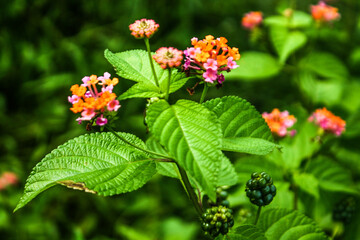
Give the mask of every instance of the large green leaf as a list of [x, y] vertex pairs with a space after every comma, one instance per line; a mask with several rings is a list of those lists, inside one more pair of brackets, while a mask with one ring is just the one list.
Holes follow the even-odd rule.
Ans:
[[306, 44], [307, 38], [305, 34], [299, 31], [289, 31], [287, 28], [283, 27], [272, 27], [270, 30], [270, 36], [275, 49], [278, 54], [280, 63], [285, 63], [288, 57], [293, 53], [300, 48]]
[[[232, 163], [224, 156], [221, 161], [221, 165], [216, 186], [229, 186], [234, 185], [238, 182], [238, 177], [234, 167]], [[180, 178], [179, 172], [175, 163], [167, 162], [156, 162], [157, 168], [157, 172], [162, 175], [174, 178]], [[146, 142], [147, 147], [151, 150], [155, 152], [159, 153], [163, 155], [169, 155], [160, 144], [154, 137], [150, 137]], [[194, 187], [197, 187], [194, 185], [193, 183]]]
[[252, 51], [246, 52], [241, 52], [241, 59], [236, 62], [239, 66], [238, 68], [234, 69], [230, 72], [225, 74], [226, 80], [252, 80], [250, 81], [266, 79], [276, 75], [280, 72], [281, 66], [276, 59], [269, 54], [265, 53]]
[[[263, 230], [259, 228], [254, 225], [246, 224], [247, 225], [242, 225], [236, 228], [235, 230], [228, 234], [226, 235], [232, 240], [267, 240], [267, 239], [264, 234]], [[223, 238], [226, 239], [228, 238]]]
[[[144, 153], [120, 140], [110, 133], [95, 133], [97, 134], [84, 135], [71, 140], [60, 146], [49, 154], [39, 163], [35, 166], [26, 183], [24, 194], [21, 198], [15, 210], [21, 208], [40, 193], [56, 184], [61, 184], [71, 188], [82, 190], [100, 195], [107, 196], [133, 191], [143, 186], [156, 172], [155, 163]], [[118, 133], [125, 139], [135, 145], [145, 148], [145, 144], [135, 136], [127, 133]]]
[[327, 106], [336, 105], [340, 102], [343, 97], [344, 88], [345, 86], [343, 82], [336, 79], [318, 79], [313, 72], [307, 70], [301, 70], [295, 77], [297, 81], [298, 79], [299, 85], [302, 90], [307, 96], [310, 99], [315, 103], [320, 103]]
[[224, 138], [244, 137], [257, 138], [263, 139], [268, 141], [273, 142], [273, 138], [270, 130], [268, 126], [265, 122], [261, 115], [250, 103], [245, 100], [235, 96], [227, 96], [225, 97], [213, 99], [204, 103], [203, 105], [215, 113], [220, 121], [223, 134]]
[[[156, 162], [156, 166], [157, 172], [158, 173], [164, 176], [175, 178], [180, 178], [180, 174], [175, 163], [169, 162]], [[146, 145], [151, 151], [165, 155], [169, 155], [169, 154], [161, 145], [155, 137], [151, 136], [147, 139], [146, 144]]]
[[230, 186], [234, 185], [238, 183], [238, 176], [235, 170], [234, 166], [227, 157], [224, 156], [222, 159], [221, 164], [220, 171], [218, 177], [217, 186]]
[[330, 53], [324, 52], [312, 52], [309, 54], [300, 61], [299, 66], [304, 69], [309, 70], [323, 78], [335, 78], [341, 80], [346, 80], [349, 74], [348, 70], [342, 61], [334, 55]]
[[316, 198], [317, 200], [319, 197], [319, 183], [318, 179], [316, 179], [314, 175], [307, 173], [296, 173], [293, 175], [293, 179], [295, 183], [300, 189]]
[[328, 239], [324, 232], [322, 232], [320, 228], [316, 226], [314, 221], [306, 216], [299, 212], [286, 209], [267, 209], [262, 213], [257, 226], [262, 229], [265, 233], [265, 237], [269, 240], [296, 240], [294, 239], [303, 240], [326, 240]]
[[284, 169], [288, 168], [295, 169], [299, 167], [302, 161], [308, 158], [311, 158], [314, 153], [320, 148], [320, 143], [316, 140], [317, 132], [317, 127], [314, 123], [306, 122], [300, 125], [299, 125], [298, 129], [301, 129], [294, 137], [293, 141], [290, 143], [282, 143], [282, 147], [281, 152], [277, 151], [274, 151], [267, 156], [271, 160], [276, 163], [281, 165]]
[[328, 158], [324, 157], [319, 157], [316, 159], [311, 161], [308, 167], [308, 171], [316, 177], [319, 183], [320, 187], [327, 191], [340, 192], [349, 193], [360, 194], [359, 190], [356, 190], [355, 185], [352, 179], [350, 171], [344, 168], [339, 164]]
[[[104, 54], [106, 59], [113, 65], [118, 75], [124, 78], [138, 82], [119, 97], [120, 100], [138, 97], [143, 98], [160, 97], [164, 97], [167, 88], [167, 84], [170, 71], [162, 69], [153, 59], [154, 68], [159, 82], [159, 86], [156, 85], [147, 52], [143, 50], [133, 50], [117, 53], [113, 53], [107, 49]], [[176, 69], [172, 69], [171, 72], [170, 87], [169, 92], [172, 93], [181, 88], [187, 81], [190, 77], [186, 77], [185, 73], [178, 72]]]
[[[138, 82], [144, 82], [151, 83], [156, 86], [154, 77], [152, 71], [147, 52], [143, 50], [132, 50], [116, 53], [112, 53], [110, 50], [106, 49], [104, 53], [105, 58], [110, 62], [115, 69], [116, 73], [120, 76], [126, 79], [132, 80]], [[168, 73], [160, 67], [155, 61], [153, 61], [156, 74], [157, 74], [158, 79], [166, 79]]]
[[224, 156], [220, 149], [222, 136], [220, 126], [216, 117], [213, 113], [203, 106], [195, 102], [187, 100], [179, 100], [176, 104], [170, 105], [165, 101], [161, 101], [154, 103], [148, 108], [146, 119], [150, 131], [153, 135], [160, 143], [175, 159], [199, 184], [202, 189], [208, 194], [211, 199], [215, 199], [215, 189], [218, 178], [219, 169], [221, 165], [221, 160]]
[[240, 138], [224, 138], [222, 144], [222, 150], [226, 151], [230, 151], [243, 153], [247, 153], [257, 155], [265, 155], [271, 152], [276, 148], [280, 148], [280, 145], [274, 143], [260, 138], [242, 137], [238, 137]]
[[146, 98], [159, 97], [163, 97], [164, 94], [159, 93], [160, 89], [159, 88], [152, 84], [144, 82], [140, 82], [142, 83], [137, 83], [135, 84], [125, 92], [120, 95], [118, 99], [121, 100], [132, 98]]
[[308, 14], [304, 12], [300, 11], [293, 11], [292, 16], [288, 17], [278, 15], [276, 16], [271, 16], [264, 19], [264, 23], [267, 25], [272, 26], [278, 26], [292, 28], [307, 27], [311, 25], [312, 21], [312, 17]]

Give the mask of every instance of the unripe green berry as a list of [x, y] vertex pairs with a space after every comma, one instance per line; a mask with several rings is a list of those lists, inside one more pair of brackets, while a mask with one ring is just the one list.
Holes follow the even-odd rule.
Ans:
[[260, 206], [268, 205], [273, 199], [273, 198], [276, 194], [276, 188], [273, 184], [273, 181], [271, 177], [267, 173], [263, 172], [259, 173], [255, 172], [255, 173], [251, 174], [251, 179], [247, 181], [246, 187], [245, 189], [247, 197], [248, 197], [253, 204]]
[[251, 176], [254, 180], [254, 178], [257, 178], [261, 175], [259, 173], [255, 172], [254, 173], [253, 172]]

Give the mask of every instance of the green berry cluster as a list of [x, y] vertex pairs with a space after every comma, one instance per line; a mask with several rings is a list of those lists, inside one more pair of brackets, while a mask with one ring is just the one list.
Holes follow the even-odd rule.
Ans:
[[246, 183], [246, 187], [245, 191], [247, 196], [253, 204], [257, 205], [258, 206], [264, 206], [270, 204], [276, 194], [276, 188], [273, 184], [273, 181], [271, 177], [265, 172], [258, 173], [256, 172], [251, 175], [251, 179]]
[[345, 222], [343, 223], [348, 223], [352, 220], [351, 219], [355, 212], [356, 208], [356, 203], [354, 198], [353, 197], [349, 197], [344, 199], [337, 204], [333, 210], [333, 220], [338, 221]]
[[225, 188], [219, 187], [218, 187], [216, 191], [216, 201], [215, 203], [208, 199], [208, 202], [209, 206], [224, 206], [228, 208], [230, 207], [230, 203], [227, 199], [228, 195], [228, 192], [223, 189]]
[[205, 234], [209, 234], [210, 236], [215, 237], [219, 235], [220, 233], [224, 235], [228, 233], [229, 229], [234, 225], [233, 212], [232, 210], [224, 206], [213, 206], [215, 207], [208, 208], [202, 216], [202, 228], [205, 232]]

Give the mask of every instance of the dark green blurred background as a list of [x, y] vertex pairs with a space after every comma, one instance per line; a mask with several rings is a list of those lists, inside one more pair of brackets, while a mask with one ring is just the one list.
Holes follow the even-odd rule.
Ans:
[[[253, 46], [249, 40], [249, 34], [241, 25], [241, 19], [244, 13], [254, 10], [262, 11], [265, 17], [276, 14], [282, 9], [296, 5], [297, 9], [309, 12], [309, 6], [318, 1], [240, 0], [184, 0], [180, 1], [154, 0], [95, 1], [73, 0], [0, 0], [0, 125], [1, 129], [0, 144], [0, 172], [11, 171], [19, 175], [20, 183], [0, 192], [0, 239], [183, 239], [198, 239], [199, 229], [195, 212], [178, 182], [172, 179], [157, 176], [140, 190], [119, 196], [104, 198], [58, 186], [43, 193], [27, 206], [14, 214], [12, 212], [22, 192], [25, 181], [31, 170], [46, 154], [67, 140], [85, 133], [84, 127], [75, 122], [76, 116], [69, 111], [70, 105], [67, 101], [70, 85], [80, 82], [83, 76], [92, 74], [101, 75], [106, 71], [114, 75], [114, 70], [102, 55], [106, 47], [115, 52], [144, 47], [143, 41], [133, 39], [127, 26], [139, 18], [151, 18], [161, 25], [159, 30], [151, 40], [153, 51], [162, 46], [173, 46], [183, 50], [190, 45], [190, 39], [195, 36], [201, 38], [208, 34], [227, 37], [229, 45], [238, 47], [240, 52], [250, 50], [272, 50], [263, 46]], [[359, 0], [330, 1], [338, 8], [342, 16], [325, 39], [319, 39], [315, 48], [333, 53], [341, 59], [348, 68], [354, 81], [360, 82], [360, 51]], [[211, 90], [208, 97], [234, 94], [247, 99], [261, 112], [270, 110], [275, 107], [284, 108], [292, 104], [304, 104], [305, 108], [316, 107], [301, 103], [298, 90], [294, 88], [285, 73], [272, 79], [261, 82], [228, 82], [220, 91]], [[117, 130], [131, 132], [142, 138], [146, 138], [142, 114], [146, 100], [136, 99], [122, 102], [117, 123]], [[131, 86], [132, 82], [122, 79], [115, 92], [119, 94]], [[200, 90], [193, 96], [189, 96], [184, 87], [175, 96], [198, 100]], [[333, 107], [346, 116], [353, 113], [339, 103]], [[350, 109], [358, 110], [358, 104]], [[188, 82], [190, 87], [195, 82]]]

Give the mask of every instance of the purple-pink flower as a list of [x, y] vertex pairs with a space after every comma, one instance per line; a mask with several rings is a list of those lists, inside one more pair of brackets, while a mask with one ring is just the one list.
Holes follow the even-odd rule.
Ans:
[[221, 85], [224, 81], [224, 75], [220, 72], [226, 71], [230, 71], [238, 67], [235, 61], [240, 59], [240, 55], [237, 48], [232, 48], [227, 45], [227, 39], [223, 37], [217, 38], [215, 39], [213, 36], [209, 35], [202, 40], [198, 40], [198, 38], [194, 37], [191, 40], [192, 47], [188, 48], [184, 51], [185, 57], [185, 61], [183, 66], [184, 70], [190, 73], [190, 71], [195, 71], [195, 74], [201, 74], [203, 77], [205, 82], [212, 83], [216, 83]]

